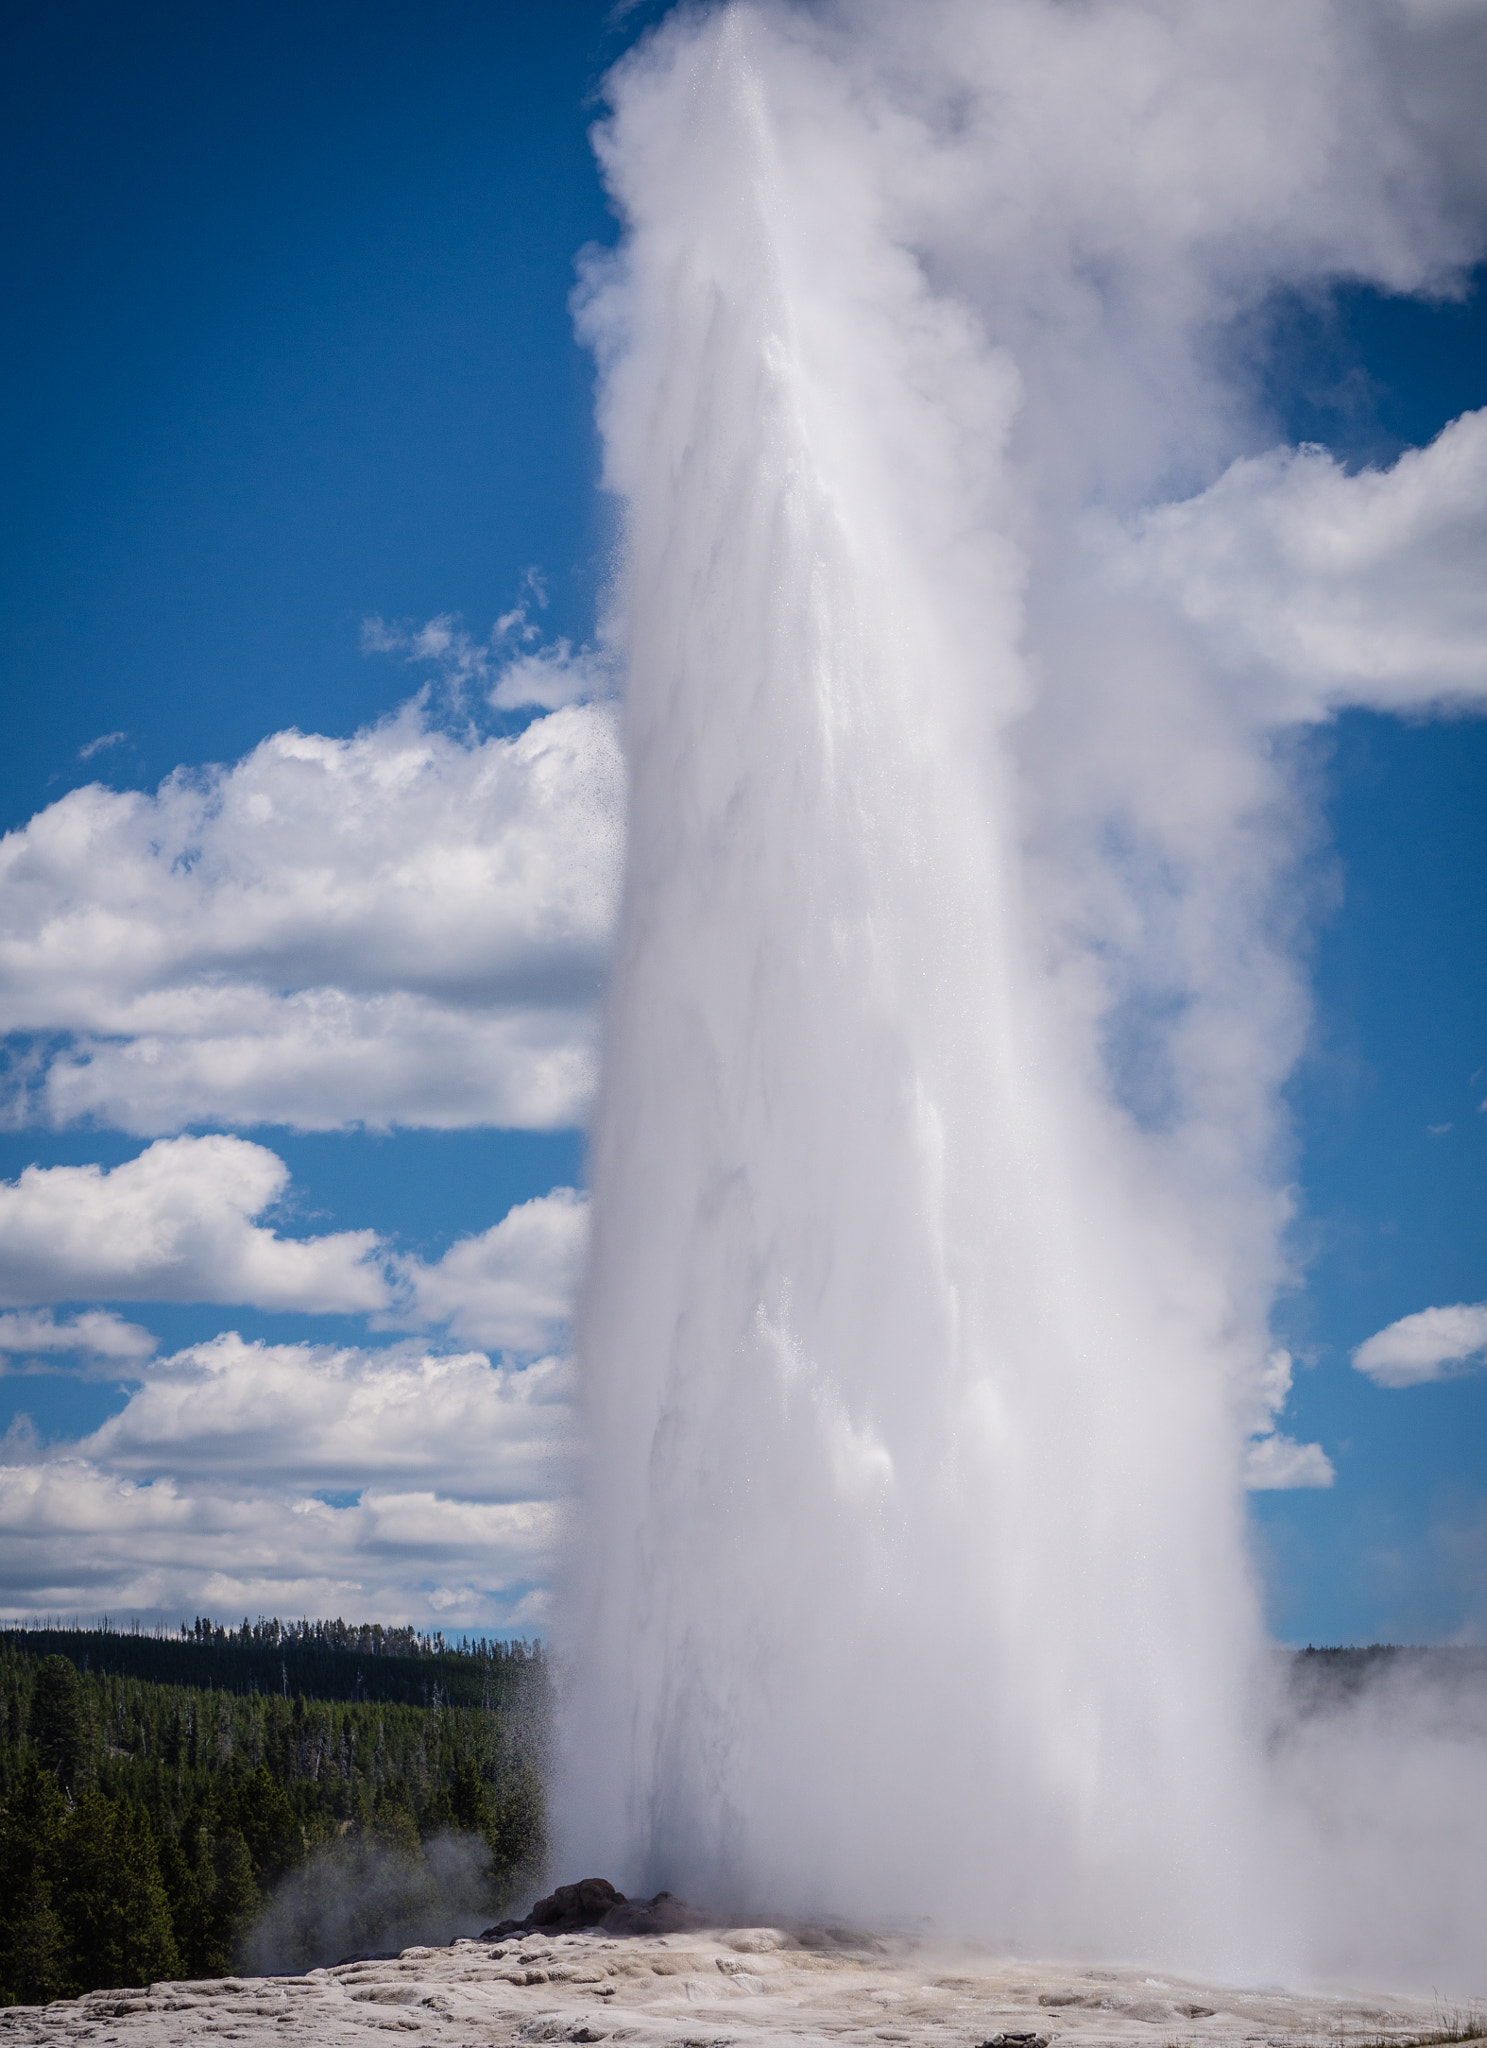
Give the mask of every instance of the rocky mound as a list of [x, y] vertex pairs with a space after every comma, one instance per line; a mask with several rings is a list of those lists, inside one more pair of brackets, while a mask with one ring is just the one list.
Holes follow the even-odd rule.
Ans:
[[574, 1884], [558, 1886], [551, 1895], [536, 1902], [524, 1920], [507, 1919], [484, 1931], [479, 1939], [496, 1940], [533, 1933], [556, 1935], [596, 1929], [614, 1935], [651, 1935], [693, 1930], [706, 1924], [706, 1916], [665, 1889], [648, 1900], [630, 1900], [603, 1878], [587, 1878]]

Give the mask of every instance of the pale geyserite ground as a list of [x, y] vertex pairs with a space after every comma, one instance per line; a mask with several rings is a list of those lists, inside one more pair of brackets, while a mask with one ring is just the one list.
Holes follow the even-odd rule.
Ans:
[[848, 1946], [767, 1929], [732, 1930], [623, 1939], [592, 1933], [406, 1950], [394, 1960], [354, 1963], [294, 1977], [155, 1984], [146, 1991], [98, 1992], [78, 2000], [0, 2011], [0, 2048], [57, 2048], [85, 2040], [94, 2048], [157, 2048], [210, 2041], [334, 2044], [372, 2041], [384, 2032], [419, 2033], [441, 2048], [505, 2048], [505, 2044], [611, 2041], [660, 2048], [716, 2048], [770, 2036], [784, 2043], [925, 2044], [925, 2048], [974, 2048], [998, 2035], [1049, 2037], [1051, 2048], [1150, 2043], [1153, 2048], [1194, 2048], [1205, 2042], [1287, 2048], [1416, 2036], [1440, 2025], [1440, 2011], [1427, 2001], [1233, 1991], [1134, 1971], [998, 1961], [971, 1952], [884, 1941]]

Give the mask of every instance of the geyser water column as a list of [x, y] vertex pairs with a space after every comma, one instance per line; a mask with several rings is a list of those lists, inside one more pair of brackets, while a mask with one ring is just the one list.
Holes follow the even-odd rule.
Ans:
[[601, 356], [608, 481], [627, 507], [619, 624], [628, 646], [629, 865], [593, 1151], [594, 1243], [579, 1342], [592, 1453], [560, 1633], [570, 1667], [558, 1819], [564, 1865], [738, 1909], [909, 1917], [1030, 1943], [1233, 1959], [1252, 1936], [1250, 1831], [1257, 1799], [1240, 1715], [1256, 1628], [1240, 1538], [1232, 1385], [1235, 1307], [1219, 1263], [1142, 1171], [1104, 1086], [1087, 1004], [1053, 981], [1029, 920], [1020, 789], [1008, 734], [1034, 693], [1022, 651], [1025, 513], [1005, 448], [1022, 400], [1019, 369], [887, 233], [858, 135], [864, 118], [839, 70], [737, 10], [674, 30], [630, 62], [601, 151], [627, 225], [619, 263], [592, 276], [583, 321]]

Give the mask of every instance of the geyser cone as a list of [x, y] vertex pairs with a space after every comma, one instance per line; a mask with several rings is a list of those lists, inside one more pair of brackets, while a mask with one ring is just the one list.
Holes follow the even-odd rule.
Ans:
[[625, 497], [629, 866], [593, 1152], [594, 1244], [580, 1344], [593, 1452], [564, 1633], [573, 1660], [559, 1826], [573, 1864], [731, 1909], [911, 1917], [1036, 1945], [1235, 1956], [1235, 1927], [1254, 1930], [1249, 1832], [1258, 1794], [1239, 1715], [1257, 1632], [1240, 1543], [1230, 1295], [1223, 1272], [1123, 1138], [1083, 1007], [1047, 966], [1019, 850], [1026, 823], [1011, 732], [1033, 695], [1022, 649], [1025, 515], [1006, 451], [1022, 399], [1016, 367], [885, 233], [847, 90], [831, 70], [734, 13], [653, 48], [626, 76], [603, 152], [628, 225], [621, 267], [594, 280], [586, 320], [602, 351], [609, 483]]

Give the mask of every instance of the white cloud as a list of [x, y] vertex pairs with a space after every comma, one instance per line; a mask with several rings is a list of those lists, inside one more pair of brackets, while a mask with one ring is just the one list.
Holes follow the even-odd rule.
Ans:
[[1318, 716], [1339, 703], [1365, 703], [1388, 709], [1487, 695], [1487, 583], [1481, 572], [1487, 549], [1487, 412], [1486, 408], [1454, 420], [1428, 447], [1405, 451], [1391, 467], [1350, 474], [1322, 448], [1280, 449], [1232, 464], [1211, 488], [1193, 499], [1160, 507], [1133, 523], [1132, 538], [1112, 556], [1119, 577], [1163, 591], [1205, 635], [1215, 657], [1228, 666], [1262, 665], [1285, 679], [1289, 696], [1268, 709], [1280, 716]]
[[1335, 1469], [1320, 1443], [1301, 1443], [1275, 1428], [1290, 1397], [1294, 1363], [1291, 1354], [1283, 1349], [1272, 1350], [1252, 1384], [1243, 1420], [1248, 1436], [1244, 1459], [1244, 1485], [1251, 1491], [1330, 1487], [1335, 1481]]
[[80, 1357], [97, 1376], [115, 1377], [131, 1368], [137, 1370], [158, 1348], [153, 1334], [109, 1311], [89, 1310], [59, 1321], [48, 1310], [0, 1313], [0, 1369], [4, 1369], [4, 1361], [62, 1354]]
[[31, 1114], [57, 1125], [88, 1119], [143, 1136], [193, 1123], [281, 1124], [300, 1130], [401, 1126], [447, 1129], [478, 1125], [546, 1129], [575, 1124], [586, 1111], [594, 1080], [593, 1019], [587, 1006], [467, 1005], [404, 992], [365, 996], [330, 987], [281, 994], [259, 988], [198, 986], [181, 992], [153, 991], [149, 1007], [161, 1027], [114, 1042], [87, 1041], [21, 1077]]
[[269, 1476], [289, 1488], [336, 1491], [375, 1484], [428, 1488], [476, 1500], [512, 1499], [543, 1490], [544, 1475], [568, 1433], [569, 1366], [552, 1357], [519, 1369], [495, 1364], [478, 1352], [436, 1357], [404, 1343], [384, 1350], [256, 1343], [230, 1332], [157, 1362], [125, 1408], [77, 1446], [77, 1452], [112, 1471], [143, 1478], [160, 1472], [227, 1485], [262, 1485]]
[[[584, 1195], [564, 1186], [514, 1207], [488, 1231], [457, 1240], [435, 1263], [396, 1253], [374, 1230], [287, 1239], [257, 1220], [286, 1194], [291, 1176], [277, 1153], [243, 1138], [216, 1135], [157, 1140], [136, 1158], [107, 1171], [95, 1165], [26, 1168], [15, 1182], [0, 1183], [0, 1303], [21, 1304], [92, 1299], [247, 1304], [268, 1310], [372, 1315], [378, 1327], [420, 1330], [442, 1327], [456, 1341], [527, 1358], [565, 1343], [586, 1242], [587, 1206]], [[0, 1351], [75, 1352], [116, 1359], [144, 1357], [155, 1340], [109, 1313], [93, 1312], [62, 1323], [45, 1314], [0, 1316]]]
[[[14, 1611], [371, 1613], [498, 1626], [540, 1622], [571, 1470], [573, 1431], [569, 1369], [552, 1359], [512, 1372], [474, 1354], [432, 1359], [405, 1345], [382, 1351], [251, 1344], [230, 1333], [160, 1361], [121, 1412], [83, 1441], [44, 1449], [22, 1428], [0, 1444], [0, 1570]], [[354, 1494], [356, 1501], [334, 1506], [316, 1496]]]
[[0, 1184], [0, 1302], [13, 1305], [86, 1299], [239, 1303], [280, 1310], [359, 1312], [383, 1307], [388, 1298], [387, 1280], [371, 1260], [379, 1241], [372, 1231], [348, 1231], [310, 1239], [286, 1239], [252, 1221], [285, 1191], [289, 1172], [274, 1152], [240, 1138], [216, 1135], [158, 1140], [133, 1160], [106, 1171], [95, 1165], [26, 1168], [16, 1181]]
[[401, 1311], [381, 1320], [393, 1326], [426, 1328], [444, 1324], [454, 1340], [526, 1355], [560, 1344], [566, 1335], [587, 1238], [587, 1199], [571, 1188], [561, 1188], [515, 1207], [486, 1233], [457, 1241], [435, 1265], [404, 1258], [394, 1261], [394, 1271], [406, 1294]]
[[81, 1461], [0, 1466], [0, 1565], [11, 1615], [112, 1613], [174, 1620], [191, 1611], [375, 1615], [390, 1622], [409, 1619], [480, 1627], [541, 1626], [547, 1608], [539, 1586], [552, 1569], [561, 1509], [550, 1501], [503, 1503], [448, 1501], [433, 1493], [368, 1489], [353, 1506], [337, 1507], [290, 1493], [228, 1494], [217, 1488], [187, 1489], [166, 1477], [136, 1486]]
[[491, 686], [488, 701], [497, 709], [515, 709], [530, 705], [553, 709], [600, 694], [610, 682], [612, 672], [608, 661], [593, 648], [575, 648], [562, 637], [548, 647], [516, 656], [499, 670]]
[[11, 1071], [12, 1118], [64, 1123], [87, 1115], [147, 1136], [203, 1121], [325, 1129], [357, 1124], [561, 1126], [581, 1119], [592, 1085], [595, 998], [604, 972], [622, 847], [622, 781], [615, 724], [608, 708], [574, 705], [535, 720], [516, 738], [461, 741], [429, 729], [418, 707], [345, 740], [281, 731], [229, 768], [176, 773], [152, 796], [91, 786], [73, 792], [0, 841], [0, 1030], [45, 1041]]
[[78, 759], [85, 761], [127, 740], [129, 734], [122, 730], [116, 730], [98, 736], [78, 749]]
[[[371, 1315], [380, 1329], [443, 1329], [456, 1340], [527, 1359], [563, 1347], [586, 1248], [588, 1201], [578, 1190], [562, 1187], [517, 1205], [485, 1232], [458, 1240], [434, 1263], [396, 1253], [376, 1231], [337, 1231], [325, 1237], [283, 1237], [256, 1220], [289, 1189], [289, 1166], [265, 1145], [219, 1136], [161, 1139], [122, 1165], [31, 1165], [13, 1182], [0, 1182], [0, 1303], [55, 1303], [59, 1300], [174, 1300], [178, 1303], [236, 1303], [315, 1315]], [[49, 1315], [0, 1315], [0, 1352], [76, 1352], [104, 1360], [138, 1360], [154, 1349], [154, 1336], [112, 1315], [93, 1311], [61, 1324]]]
[[[549, 711], [610, 694], [614, 685], [614, 658], [595, 646], [575, 647], [565, 636], [543, 644], [540, 629], [531, 622], [527, 603], [521, 602], [497, 621], [487, 642], [474, 639], [451, 614], [438, 615], [420, 627], [392, 626], [379, 617], [363, 621], [362, 643], [366, 650], [401, 654], [408, 662], [433, 665], [455, 702], [462, 703], [473, 688], [498, 710], [538, 707]], [[540, 577], [530, 570], [527, 580], [539, 603], [546, 604]]]
[[1402, 1318], [1365, 1341], [1351, 1354], [1354, 1367], [1384, 1387], [1403, 1387], [1443, 1378], [1468, 1367], [1487, 1347], [1487, 1303], [1433, 1307]]
[[1251, 1441], [1247, 1448], [1245, 1463], [1245, 1486], [1252, 1491], [1331, 1487], [1336, 1473], [1330, 1460], [1320, 1444], [1299, 1442], [1283, 1434], [1271, 1433]]

